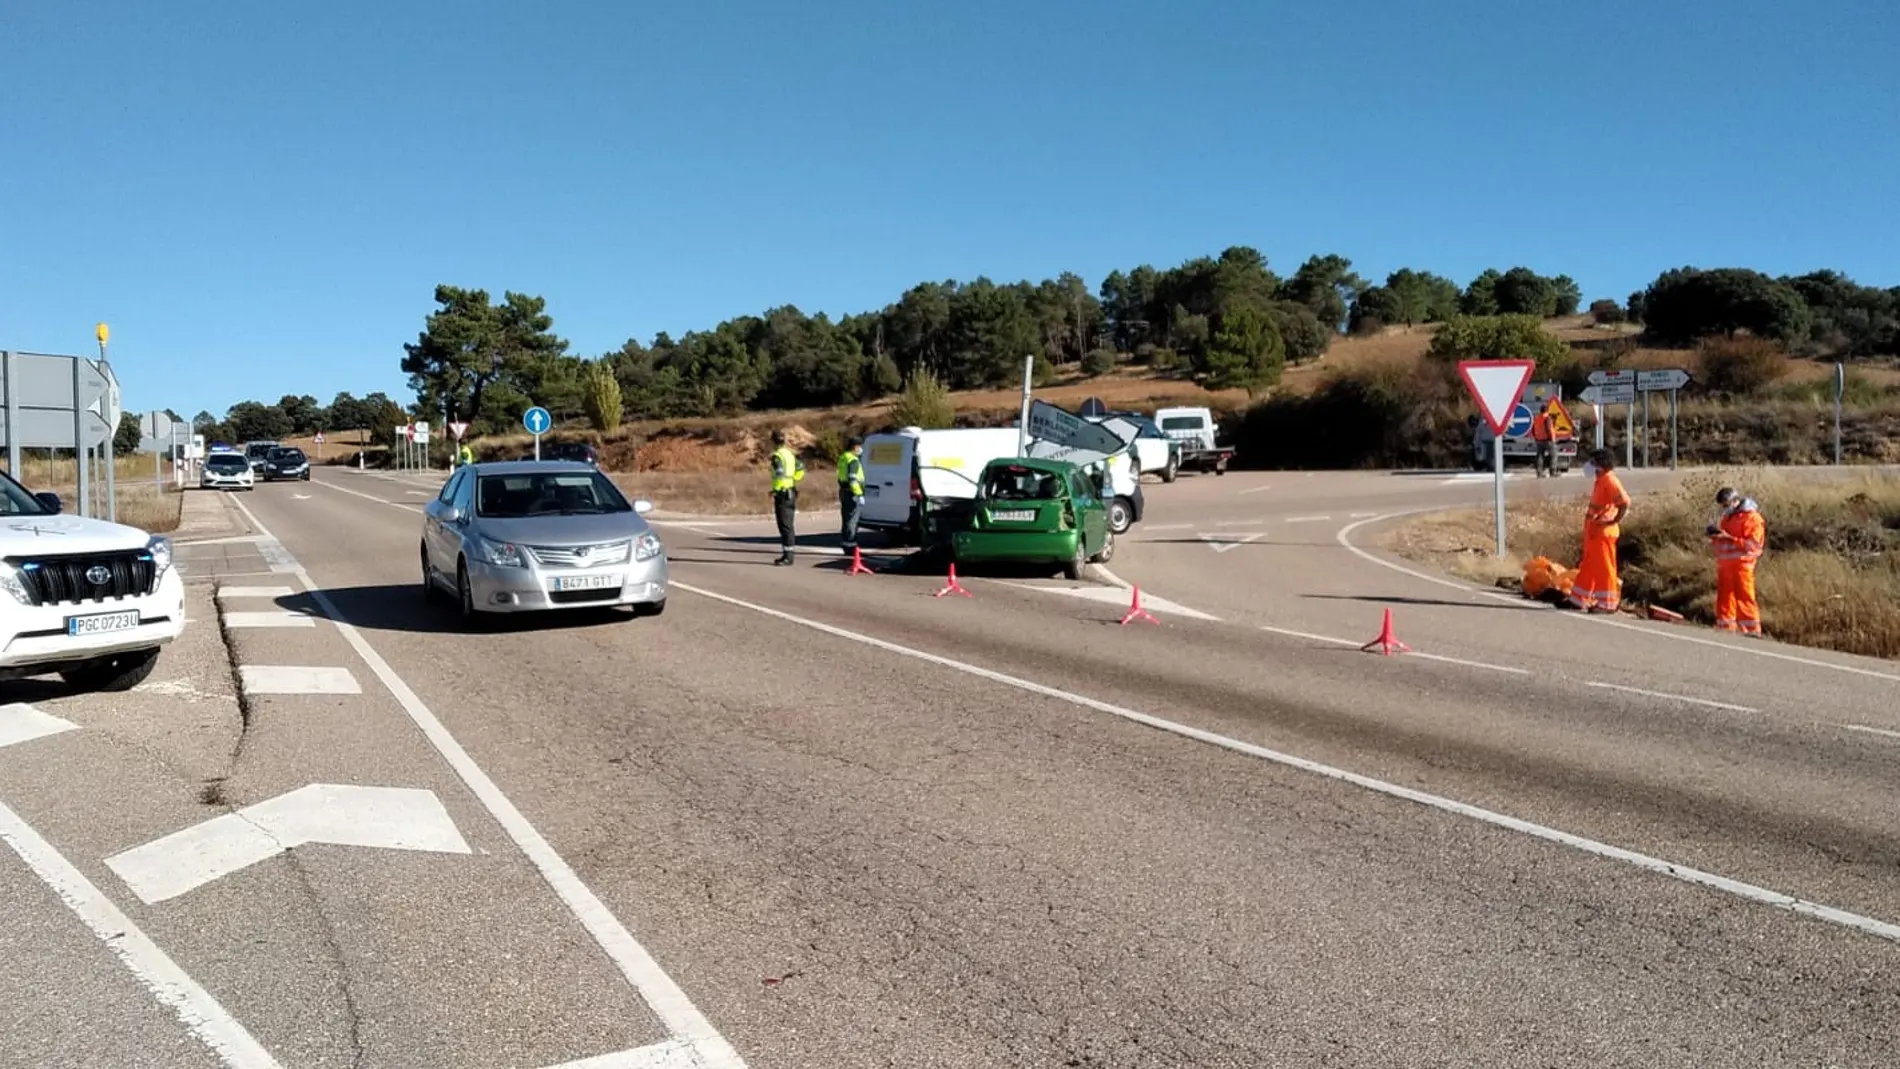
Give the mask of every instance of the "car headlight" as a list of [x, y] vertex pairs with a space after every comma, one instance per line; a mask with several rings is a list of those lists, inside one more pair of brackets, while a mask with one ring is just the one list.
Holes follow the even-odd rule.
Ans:
[[18, 568], [11, 564], [0, 562], [0, 590], [4, 590], [21, 604], [28, 605], [32, 603]]
[[664, 553], [665, 547], [656, 535], [650, 532], [640, 536], [634, 543], [634, 561], [646, 561]]
[[477, 543], [479, 556], [489, 564], [501, 567], [521, 568], [526, 566], [523, 554], [519, 547], [509, 543], [496, 543], [483, 540]]
[[152, 536], [145, 550], [152, 558], [155, 564], [154, 575], [155, 582], [167, 572], [173, 563], [173, 551], [171, 542], [166, 536]]

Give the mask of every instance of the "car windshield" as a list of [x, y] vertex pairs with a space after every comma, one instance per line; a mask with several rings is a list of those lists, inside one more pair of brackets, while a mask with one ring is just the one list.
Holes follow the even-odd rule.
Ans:
[[633, 511], [632, 507], [608, 478], [595, 472], [536, 472], [484, 475], [479, 479], [476, 507], [477, 516], [491, 518], [519, 518], [528, 516], [589, 514]]
[[272, 452], [269, 458], [275, 462], [293, 464], [305, 460], [304, 455], [298, 449], [281, 449]]
[[210, 457], [206, 462], [206, 467], [213, 471], [229, 471], [248, 470], [248, 464], [244, 457], [233, 455], [219, 455]]
[[1060, 481], [1055, 474], [1026, 467], [1013, 465], [993, 468], [986, 472], [982, 489], [983, 496], [992, 500], [1021, 501], [1041, 501], [1054, 500], [1059, 497]]
[[1198, 430], [1203, 428], [1204, 424], [1203, 418], [1199, 416], [1174, 416], [1165, 418], [1162, 422], [1162, 427], [1166, 430]]
[[0, 516], [45, 516], [53, 514], [35, 498], [33, 494], [7, 474], [0, 472]]

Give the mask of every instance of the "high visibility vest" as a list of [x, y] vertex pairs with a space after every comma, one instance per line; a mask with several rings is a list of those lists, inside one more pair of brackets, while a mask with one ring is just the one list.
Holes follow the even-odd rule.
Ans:
[[789, 491], [804, 478], [805, 472], [802, 462], [789, 448], [781, 446], [771, 454], [772, 488], [773, 493]]
[[839, 457], [837, 464], [837, 478], [841, 488], [845, 489], [853, 496], [863, 496], [864, 482], [864, 472], [861, 458], [855, 451], [847, 451]]
[[1533, 418], [1531, 429], [1531, 438], [1536, 441], [1551, 441], [1551, 420], [1547, 411], [1539, 411]]
[[1718, 533], [1711, 538], [1712, 548], [1718, 561], [1737, 562], [1753, 565], [1760, 557], [1765, 547], [1765, 522], [1751, 500], [1725, 513], [1719, 522]]
[[472, 450], [469, 446], [463, 445], [459, 451], [459, 456], [461, 463], [465, 465], [473, 463], [474, 456]]

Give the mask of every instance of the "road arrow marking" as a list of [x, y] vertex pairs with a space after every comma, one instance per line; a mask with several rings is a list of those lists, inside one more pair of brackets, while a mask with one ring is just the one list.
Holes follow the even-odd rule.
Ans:
[[668, 1040], [638, 1048], [562, 1063], [547, 1069], [699, 1069], [706, 1064], [692, 1044], [679, 1040]]
[[1211, 549], [1217, 553], [1224, 553], [1264, 537], [1265, 532], [1233, 533], [1235, 534], [1197, 532], [1198, 537]]
[[445, 809], [432, 791], [420, 789], [314, 784], [172, 834], [106, 859], [106, 864], [147, 904], [168, 900], [293, 848], [321, 844], [445, 853], [472, 853]]
[[0, 705], [0, 748], [26, 742], [77, 729], [78, 725], [60, 718], [44, 713], [29, 705], [23, 704]]

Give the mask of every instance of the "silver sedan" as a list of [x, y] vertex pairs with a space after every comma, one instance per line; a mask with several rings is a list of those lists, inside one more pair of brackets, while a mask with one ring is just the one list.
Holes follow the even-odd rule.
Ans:
[[667, 602], [668, 567], [665, 547], [643, 516], [653, 507], [646, 499], [629, 502], [609, 478], [591, 466], [574, 461], [478, 463], [458, 469], [425, 511], [420, 549], [424, 592], [432, 601], [444, 593], [454, 593], [463, 622], [473, 624], [487, 614], [629, 606], [637, 616], [659, 615]]

